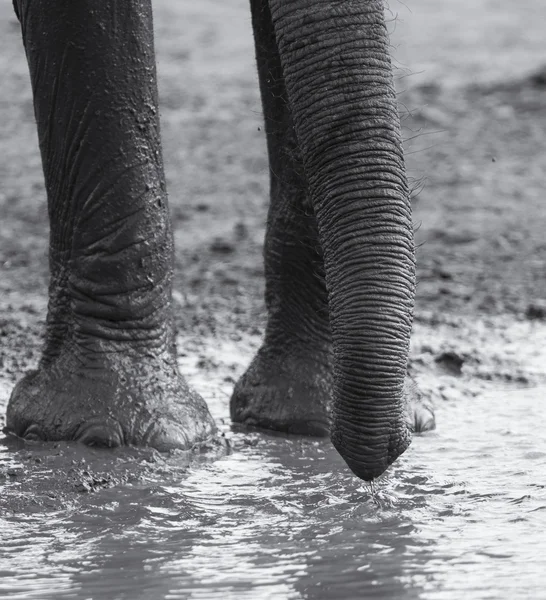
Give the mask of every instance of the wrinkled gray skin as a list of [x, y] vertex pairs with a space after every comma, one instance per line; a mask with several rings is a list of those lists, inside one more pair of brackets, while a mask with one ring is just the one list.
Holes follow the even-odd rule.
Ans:
[[[410, 444], [410, 429], [431, 427], [434, 416], [416, 401], [416, 393], [405, 380], [415, 285], [413, 232], [382, 0], [250, 0], [271, 170], [271, 201], [265, 246], [267, 327], [264, 344], [237, 385], [230, 403], [233, 421], [287, 432], [328, 435], [355, 475], [368, 481], [380, 475]], [[149, 445], [160, 450], [191, 447], [214, 435], [215, 426], [204, 401], [187, 386], [177, 367], [171, 302], [173, 247], [160, 143], [151, 0], [15, 0], [30, 70], [51, 222], [49, 303], [45, 348], [37, 371], [27, 374], [14, 390], [7, 411], [7, 430], [29, 439], [76, 439], [93, 446]]]

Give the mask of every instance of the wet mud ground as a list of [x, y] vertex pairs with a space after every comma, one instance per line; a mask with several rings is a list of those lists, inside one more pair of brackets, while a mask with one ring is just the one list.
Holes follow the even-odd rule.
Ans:
[[[462, 410], [479, 437], [507, 402], [520, 420], [536, 419], [525, 397], [543, 402], [546, 392], [546, 45], [540, 32], [545, 10], [538, 0], [514, 3], [482, 1], [448, 7], [433, 0], [416, 0], [408, 4], [390, 5], [393, 52], [409, 172], [412, 183], [418, 266], [418, 290], [410, 369], [438, 409], [438, 435], [450, 434], [449, 415]], [[176, 241], [175, 299], [181, 369], [210, 404], [223, 434], [219, 442], [199, 453], [164, 456], [152, 451], [98, 451], [67, 444], [34, 444], [8, 439], [0, 440], [0, 514], [3, 519], [77, 511], [126, 493], [131, 485], [150, 491], [161, 482], [178, 480], [221, 457], [243, 455], [253, 448], [286, 443], [275, 437], [231, 429], [227, 407], [231, 388], [259, 345], [264, 324], [262, 246], [267, 205], [268, 173], [247, 3], [243, 0], [155, 1], [155, 21], [165, 162]], [[17, 22], [7, 1], [0, 5], [0, 392], [1, 415], [15, 381], [38, 361], [47, 303], [47, 213], [27, 70]], [[330, 463], [344, 473], [342, 464], [322, 442]], [[537, 446], [544, 446], [544, 426], [536, 421]], [[427, 436], [417, 440], [418, 452], [426, 453]], [[411, 450], [402, 467], [411, 472]], [[316, 442], [291, 440], [295, 444], [312, 445]]]

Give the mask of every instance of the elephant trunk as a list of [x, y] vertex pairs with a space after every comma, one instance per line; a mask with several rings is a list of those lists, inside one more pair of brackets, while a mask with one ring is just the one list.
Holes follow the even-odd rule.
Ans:
[[324, 258], [334, 350], [334, 398], [331, 436], [333, 444], [356, 475], [366, 480], [379, 476], [410, 444], [410, 435], [406, 424], [403, 393], [413, 312], [415, 279], [413, 229], [382, 0], [269, 0], [296, 132], [317, 221]]

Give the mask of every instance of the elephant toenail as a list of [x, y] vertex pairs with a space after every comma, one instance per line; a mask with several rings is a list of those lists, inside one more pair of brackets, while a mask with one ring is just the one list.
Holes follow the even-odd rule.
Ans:
[[30, 441], [43, 441], [44, 437], [41, 430], [38, 425], [34, 424], [26, 429], [22, 436], [25, 440]]
[[116, 430], [110, 426], [105, 426], [97, 425], [88, 428], [80, 434], [76, 436], [76, 440], [90, 447], [102, 447], [113, 448], [123, 445], [123, 440], [121, 432]]

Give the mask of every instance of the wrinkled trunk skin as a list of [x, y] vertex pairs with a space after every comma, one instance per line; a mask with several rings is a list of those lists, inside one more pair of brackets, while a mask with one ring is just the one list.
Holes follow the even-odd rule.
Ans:
[[334, 399], [331, 434], [332, 442], [355, 474], [366, 480], [379, 476], [410, 444], [410, 435], [405, 421], [403, 392], [413, 312], [415, 276], [413, 231], [382, 1], [375, 0], [270, 0], [270, 7], [296, 132], [318, 226], [325, 264], [334, 352]]

